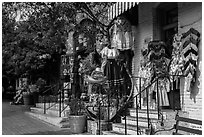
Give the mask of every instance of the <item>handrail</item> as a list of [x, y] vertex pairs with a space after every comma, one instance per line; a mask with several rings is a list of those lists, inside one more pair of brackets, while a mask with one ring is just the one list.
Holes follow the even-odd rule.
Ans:
[[[126, 102], [120, 109], [118, 112], [118, 113], [123, 111], [134, 98], [136, 98], [137, 101], [137, 97], [143, 93], [145, 90], [147, 93], [147, 89], [151, 86], [153, 85], [151, 84], [155, 84], [153, 83], [157, 82], [157, 80], [164, 77], [164, 75], [162, 75], [158, 77], [153, 81], [146, 87], [142, 90], [140, 91], [141, 92], [136, 95], [132, 97], [131, 98], [131, 99]], [[136, 115], [137, 119], [136, 122], [137, 120], [137, 134], [139, 134], [138, 119], [138, 115], [136, 112], [137, 117]], [[138, 113], [138, 105], [136, 101], [136, 110]], [[148, 118], [148, 128], [150, 124], [150, 119]], [[143, 77], [137, 77], [141, 79]], [[132, 76], [131, 79], [134, 77], [136, 76]], [[150, 112], [147, 112], [148, 115], [150, 115], [148, 113]], [[148, 108], [147, 111], [149, 111]], [[148, 117], [150, 116], [146, 116]], [[141, 85], [141, 82], [140, 83]]]
[[[134, 78], [138, 79], [139, 77], [139, 90], [140, 92], [142, 87], [141, 86], [142, 81], [141, 83], [141, 79], [147, 79], [147, 78], [139, 76], [132, 76], [132, 78]], [[142, 105], [141, 98], [142, 98], [140, 93], [139, 99], [140, 109]], [[138, 87], [136, 87], [137, 89], [138, 91]]]
[[[139, 131], [138, 122], [138, 106], [137, 97], [143, 93], [145, 90], [147, 93], [146, 92], [147, 100], [147, 114], [148, 124], [148, 128], [149, 128], [151, 124], [150, 122], [149, 115], [148, 100], [148, 95], [149, 97], [148, 93], [147, 89], [151, 86], [156, 82], [157, 82], [157, 99], [158, 97], [157, 101], [158, 117], [159, 119], [160, 115], [160, 107], [159, 96], [158, 91], [159, 93], [158, 85], [159, 87], [158, 82], [158, 80], [161, 78], [169, 77], [170, 79], [170, 76], [173, 76], [173, 81], [174, 79], [174, 77], [177, 76], [184, 76], [185, 78], [185, 75], [172, 75], [166, 74], [164, 75], [165, 74], [161, 75], [157, 77], [155, 77], [157, 78], [153, 81], [146, 87], [142, 90], [140, 90], [140, 92], [131, 99], [137, 98], [136, 99], [136, 115], [137, 121], [136, 119], [137, 123], [137, 134], [139, 135], [138, 129]], [[141, 80], [141, 77], [139, 77], [140, 79]], [[141, 84], [141, 83], [140, 81], [140, 86]]]
[[53, 86], [49, 88], [42, 92], [42, 94], [46, 93], [47, 92], [51, 89], [57, 86], [58, 85], [60, 84], [58, 83]]
[[[132, 99], [136, 98], [139, 94], [143, 94], [141, 93], [143, 92], [148, 88], [151, 86], [152, 86], [153, 83], [156, 82], [157, 79], [155, 80], [141, 91], [141, 92], [131, 98]], [[128, 101], [124, 104], [124, 107], [128, 105], [130, 102], [131, 101], [133, 100], [130, 100]], [[157, 78], [158, 78], [158, 77], [157, 76]], [[124, 109], [124, 108], [123, 107], [123, 109]]]
[[[50, 108], [56, 104], [56, 103], [50, 107], [50, 105], [47, 109], [46, 106], [46, 102], [47, 104], [45, 97], [47, 95], [43, 95], [44, 102], [43, 100], [44, 104], [44, 109], [43, 107], [44, 111], [44, 114], [46, 114], [46, 110], [50, 109]], [[43, 94], [49, 91], [51, 91], [49, 90], [57, 86], [58, 85], [60, 84], [58, 83], [53, 86], [47, 89], [43, 92]]]
[[[156, 81], [159, 80], [160, 78], [168, 77], [168, 76], [184, 76], [185, 77], [185, 75], [170, 75], [170, 74], [160, 75], [160, 76], [156, 77], [156, 79], [154, 79], [154, 81], [150, 83], [148, 86], [146, 87], [141, 92], [136, 95], [133, 98], [134, 98], [146, 90], [147, 88], [149, 88], [150, 86], [152, 86], [153, 83], [155, 83]], [[144, 78], [144, 77], [135, 77], [135, 78]], [[134, 76], [133, 76], [134, 77]]]
[[[133, 94], [130, 94], [130, 95], [126, 101], [117, 111], [117, 115], [121, 114], [122, 111], [127, 108], [128, 104], [135, 98], [136, 98], [136, 107], [137, 127], [137, 134], [139, 134], [138, 119], [138, 108], [137, 97], [140, 96], [140, 108], [141, 106], [141, 94], [145, 92], [146, 90], [147, 94], [147, 99], [149, 94], [148, 89], [150, 87], [157, 82], [157, 93], [158, 91], [158, 80], [165, 77], [169, 79], [169, 76], [184, 76], [182, 75], [172, 75], [166, 74], [160, 75], [153, 80], [149, 85], [142, 89], [141, 86], [141, 79], [146, 79], [143, 77], [135, 76], [131, 76], [131, 75], [127, 68], [126, 71], [130, 78], [131, 79], [132, 87], [130, 92], [133, 93], [134, 89], [133, 78], [139, 78], [140, 82], [139, 83], [139, 91], [140, 91], [137, 95], [133, 96]], [[103, 98], [99, 100], [97, 105], [99, 108], [99, 117], [95, 116], [96, 115], [91, 115], [91, 114], [88, 109], [89, 107], [93, 107], [93, 105], [86, 106], [86, 110], [88, 115], [90, 115], [91, 118], [95, 120], [99, 120], [98, 122], [99, 131], [99, 135], [100, 133], [100, 107], [102, 107], [101, 102], [103, 102], [104, 98]], [[149, 117], [149, 113], [148, 104], [147, 102], [147, 111], [148, 125], [148, 129], [151, 125], [151, 122]], [[125, 122], [125, 134], [127, 134], [127, 125], [126, 118], [126, 114], [127, 113], [123, 114], [125, 117], [124, 116]], [[109, 122], [111, 121], [117, 116], [115, 116], [111, 118], [109, 116], [109, 112], [108, 113], [108, 120], [105, 121]], [[108, 99], [108, 105], [105, 107], [108, 107], [108, 112], [110, 106], [109, 97]], [[158, 119], [160, 115], [160, 109], [158, 106]], [[108, 97], [110, 96], [111, 92], [106, 92], [106, 94]], [[158, 105], [159, 107], [159, 103], [157, 100]], [[157, 99], [159, 97], [158, 95]], [[102, 85], [101, 83], [100, 85]], [[97, 119], [98, 117], [99, 119]], [[148, 100], [147, 101], [148, 103]]]
[[[147, 103], [147, 121], [148, 127], [149, 129], [151, 122], [150, 124], [149, 111], [149, 99], [148, 101], [149, 95], [149, 90], [148, 92], [149, 87], [151, 87], [156, 81], [157, 85], [157, 104], [158, 114], [158, 118], [159, 120], [160, 108], [159, 100], [159, 96], [158, 91], [159, 93], [158, 85], [158, 81], [160, 78], [164, 78], [168, 76], [166, 75], [160, 75], [154, 79], [151, 83], [142, 90], [140, 88], [140, 92], [132, 98], [134, 99], [135, 97], [137, 102], [137, 97], [140, 95], [145, 91], [146, 91], [146, 95], [147, 101], [146, 99]], [[139, 133], [138, 118], [138, 104], [136, 101], [136, 111], [137, 115], [136, 113], [137, 128], [137, 136]]]
[[[56, 102], [47, 108], [45, 109], [47, 110], [51, 108], [52, 107], [58, 103]], [[56, 92], [58, 93], [53, 95], [57, 95], [62, 92], [61, 91], [60, 89], [59, 92]]]
[[[148, 100], [149, 96], [149, 93], [148, 88], [151, 87], [156, 81], [158, 84], [158, 80], [161, 78], [163, 78], [163, 76], [159, 76], [146, 87], [145, 87], [142, 91], [140, 87], [140, 92], [131, 99], [137, 98], [136, 99], [136, 115], [137, 129], [137, 135], [139, 135], [139, 131], [138, 120], [139, 119], [138, 116], [138, 104], [137, 100], [138, 102], [137, 97], [140, 96], [143, 92], [147, 91], [146, 92], [147, 101], [146, 99], [147, 102], [147, 115], [148, 129], [150, 127], [150, 123], [149, 112], [149, 98]], [[141, 83], [140, 81], [140, 86], [141, 84]], [[139, 79], [141, 80], [141, 78]], [[141, 103], [141, 100], [140, 101]], [[159, 109], [159, 106], [158, 107]]]
[[152, 86], [152, 84], [153, 84], [159, 79], [163, 77], [158, 77], [153, 81], [146, 87], [140, 91], [141, 92], [136, 95], [132, 97], [134, 98], [131, 99], [133, 99], [144, 92], [144, 91], [148, 90], [146, 89]]
[[45, 95], [43, 95], [45, 93], [49, 91], [58, 85], [60, 83], [58, 83], [56, 84], [55, 85], [50, 87], [41, 93], [42, 94], [44, 101], [43, 100], [44, 104], [44, 113], [45, 115], [46, 111], [45, 109], [46, 108], [45, 104], [46, 106], [45, 102], [46, 104]]
[[[133, 96], [130, 96], [128, 100], [127, 98], [127, 100], [123, 105], [117, 112], [118, 114], [122, 112], [127, 107], [130, 102], [132, 102], [133, 99], [136, 98], [136, 112], [137, 110], [136, 114], [137, 120], [136, 119], [137, 123], [137, 134], [139, 134], [138, 121], [138, 108], [137, 97], [139, 96], [146, 91], [148, 95], [148, 91], [147, 91], [149, 87], [150, 87], [157, 82], [157, 92], [158, 90], [158, 80], [162, 78], [166, 78], [165, 77], [169, 79], [170, 79], [170, 76], [178, 76], [182, 77], [184, 76], [185, 78], [185, 75], [173, 75], [167, 74], [163, 74], [161, 75], [160, 75], [154, 79], [151, 83], [144, 88], [142, 90], [140, 87], [140, 91], [137, 95]], [[148, 123], [148, 127], [150, 127], [151, 123], [149, 116], [149, 112], [148, 105], [147, 103], [147, 111]], [[129, 77], [131, 78], [132, 84], [133, 82], [133, 78], [140, 78], [140, 80], [145, 77], [133, 76]], [[160, 112], [159, 103], [157, 100], [158, 108], [158, 119], [160, 116]], [[112, 118], [107, 121], [111, 121], [115, 118], [113, 116]], [[127, 129], [125, 129], [125, 134], [127, 133]], [[139, 84], [140, 84], [141, 87], [141, 80]], [[158, 93], [157, 95], [158, 97], [156, 98], [159, 98]], [[132, 86], [134, 86], [133, 83]], [[125, 128], [127, 128], [126, 125]], [[141, 108], [141, 105], [140, 106]], [[126, 124], [126, 121], [125, 122]]]
[[66, 105], [61, 111], [61, 113], [66, 109], [69, 105]]
[[[59, 104], [59, 117], [61, 117], [61, 113], [66, 109], [68, 105], [64, 108], [62, 110], [61, 108], [62, 98], [61, 100], [61, 95], [63, 92], [64, 91], [60, 89], [60, 86], [58, 92], [54, 94], [54, 96], [59, 95], [60, 95], [59, 99], [60, 97]], [[47, 108], [46, 107], [46, 103], [45, 96], [47, 95], [42, 96], [44, 97], [44, 114], [46, 114], [46, 110], [50, 109], [52, 107], [58, 103], [58, 101], [53, 104]], [[62, 84], [60, 83], [58, 83], [56, 84], [50, 88], [48, 89], [44, 92], [42, 93], [44, 93], [57, 86], [58, 85]], [[64, 86], [66, 87], [62, 87], [65, 88], [69, 85]]]

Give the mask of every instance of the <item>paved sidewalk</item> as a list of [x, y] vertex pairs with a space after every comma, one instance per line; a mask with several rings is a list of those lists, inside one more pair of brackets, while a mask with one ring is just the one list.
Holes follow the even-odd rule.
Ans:
[[65, 129], [54, 126], [33, 118], [29, 116], [24, 113], [24, 112], [29, 110], [22, 105], [11, 105], [10, 106], [9, 101], [3, 101], [2, 104], [2, 135], [69, 135], [72, 133], [68, 130], [70, 129]]

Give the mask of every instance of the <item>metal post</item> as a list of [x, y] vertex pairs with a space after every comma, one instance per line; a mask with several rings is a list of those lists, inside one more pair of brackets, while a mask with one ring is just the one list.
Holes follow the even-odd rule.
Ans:
[[[173, 90], [172, 94], [173, 100], [175, 96], [174, 93], [176, 88], [175, 87], [175, 83], [174, 79], [175, 80], [173, 75]], [[174, 101], [171, 102], [173, 102], [172, 106], [173, 104], [173, 110], [175, 110], [175, 105]]]
[[149, 123], [150, 125], [149, 121], [150, 123], [149, 118], [149, 93], [147, 88], [146, 89], [147, 104], [147, 113], [148, 125], [148, 129], [150, 126]]
[[[124, 116], [125, 120], [125, 135], [127, 135], [127, 124], [126, 111], [126, 107], [125, 110], [125, 118]], [[125, 99], [127, 96], [127, 92], [125, 88]]]
[[62, 97], [61, 102], [62, 100], [61, 104], [62, 108], [61, 106], [61, 110], [60, 112], [61, 112], [60, 115], [62, 112], [61, 111], [63, 111], [64, 109], [64, 98], [65, 100], [64, 95], [64, 84], [62, 87]]
[[158, 120], [160, 116], [160, 108], [159, 95], [159, 80], [157, 78], [157, 104], [158, 116]]
[[139, 99], [140, 103], [140, 108], [142, 108], [141, 95], [141, 76], [139, 79], [139, 90], [140, 96], [139, 94], [140, 101]]
[[109, 131], [109, 126], [110, 114], [110, 98], [109, 94], [111, 93], [108, 93], [108, 129]]
[[125, 112], [125, 118], [124, 116], [125, 120], [125, 135], [127, 135], [127, 124], [126, 113], [126, 109]]
[[45, 96], [43, 96], [44, 102], [44, 114], [46, 114], [46, 101]]
[[51, 105], [50, 104], [50, 96], [51, 94], [49, 89], [49, 98], [48, 96], [49, 99], [48, 101], [49, 105], [49, 109]]
[[138, 103], [137, 97], [136, 95], [136, 119], [137, 131], [137, 135], [139, 135], [139, 131], [138, 120], [138, 106], [137, 101]]
[[102, 86], [100, 86], [99, 95], [99, 99], [98, 97], [99, 101], [99, 119], [98, 126], [99, 130], [98, 128], [99, 134], [98, 132], [99, 136], [101, 131], [100, 127], [101, 123], [100, 124], [101, 120], [100, 118], [101, 118], [100, 114], [101, 116], [100, 112], [101, 114], [101, 109], [100, 100], [101, 102], [100, 98], [101, 90]]
[[60, 95], [59, 99], [60, 97], [59, 104], [59, 117], [61, 117], [61, 88], [60, 90]]

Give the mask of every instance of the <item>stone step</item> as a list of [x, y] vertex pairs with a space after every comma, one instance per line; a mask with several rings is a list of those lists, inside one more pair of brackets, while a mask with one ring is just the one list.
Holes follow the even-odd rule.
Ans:
[[[46, 109], [46, 114], [52, 116], [59, 117], [59, 110], [55, 109], [48, 109], [47, 111]], [[36, 107], [32, 107], [30, 108], [31, 112], [42, 114], [44, 114], [44, 110], [45, 109]], [[63, 110], [65, 111], [61, 112], [61, 116], [63, 117], [67, 117], [69, 112], [68, 110]]]
[[[36, 107], [40, 108], [44, 108], [44, 103], [36, 103]], [[57, 103], [45, 103], [46, 108], [47, 108], [56, 104]]]
[[[112, 124], [113, 128], [112, 126], [114, 132], [118, 132], [122, 134], [125, 134], [125, 124], [123, 123], [114, 123]], [[129, 124], [127, 124], [127, 135], [137, 135], [137, 126]], [[139, 129], [143, 131], [143, 130], [147, 129], [147, 127], [139, 126]]]
[[[59, 110], [59, 103], [45, 103], [46, 108], [49, 109], [47, 108], [52, 109]], [[36, 103], [36, 107], [39, 108], [44, 108], [44, 103]], [[64, 108], [67, 110], [68, 108], [66, 104], [62, 103], [61, 106], [61, 108]], [[67, 108], [65, 108], [65, 107], [66, 107]]]
[[102, 131], [102, 135], [126, 135], [124, 134], [119, 132], [113, 131]]
[[[148, 127], [148, 122], [147, 118], [142, 117], [138, 117], [138, 125], [146, 127]], [[137, 125], [136, 118], [137, 117], [130, 116], [126, 116], [126, 123], [129, 124], [133, 125]], [[150, 119], [152, 123], [156, 123], [158, 120], [159, 119], [152, 118]], [[124, 123], [125, 125], [125, 119], [123, 118], [121, 118], [121, 123]]]
[[69, 128], [69, 121], [68, 117], [58, 117], [50, 116], [45, 114], [41, 114], [32, 112], [25, 112], [26, 114], [34, 118], [39, 119], [47, 123], [57, 126], [61, 128]]
[[[149, 110], [149, 118], [154, 119], [158, 119], [158, 112], [155, 110]], [[141, 117], [146, 118], [147, 116], [147, 110], [143, 109], [142, 110], [138, 110], [138, 117]], [[134, 108], [130, 108], [129, 111], [129, 115], [135, 117], [136, 117], [136, 109]]]

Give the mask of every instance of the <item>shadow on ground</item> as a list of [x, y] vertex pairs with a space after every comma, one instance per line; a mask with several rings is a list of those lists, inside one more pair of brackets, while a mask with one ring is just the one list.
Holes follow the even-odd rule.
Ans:
[[91, 134], [87, 132], [78, 134], [71, 133], [69, 130], [65, 129], [64, 130], [54, 131], [41, 131], [36, 133], [32, 133], [24, 134], [22, 135], [91, 135]]
[[67, 130], [52, 131], [42, 131], [34, 133], [23, 134], [26, 135], [71, 135], [72, 134], [69, 130], [65, 129]]

